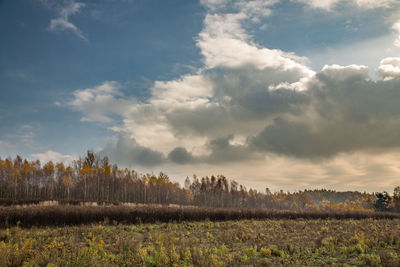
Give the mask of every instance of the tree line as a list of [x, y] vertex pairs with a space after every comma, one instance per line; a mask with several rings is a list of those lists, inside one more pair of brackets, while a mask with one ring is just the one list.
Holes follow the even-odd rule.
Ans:
[[157, 176], [148, 174], [143, 175], [139, 175], [136, 171], [128, 169], [119, 169], [116, 164], [111, 164], [106, 156], [102, 158], [98, 157], [92, 152], [88, 151], [86, 157], [73, 161], [71, 165], [65, 165], [61, 162], [57, 163], [50, 161], [42, 165], [39, 160], [33, 161], [29, 161], [18, 156], [14, 160], [8, 159], [4, 160], [0, 159], [0, 198], [17, 200], [22, 199], [61, 200], [98, 201], [115, 202], [156, 203], [158, 204], [167, 203], [187, 204], [190, 199], [188, 191], [181, 188], [179, 184], [171, 181], [167, 175], [161, 173]]
[[[168, 175], [162, 172], [158, 175], [150, 174], [140, 174], [134, 170], [128, 169], [121, 169], [115, 164], [111, 164], [107, 157], [100, 157], [89, 150], [84, 157], [74, 161], [69, 166], [61, 162], [55, 163], [51, 161], [42, 164], [39, 160], [29, 161], [20, 157], [0, 159], [0, 199], [17, 200], [72, 200], [90, 202], [124, 202], [150, 204], [169, 204], [202, 206], [228, 208], [262, 208], [299, 211], [312, 210], [328, 211], [333, 210], [352, 210], [365, 211], [380, 208], [376, 205], [380, 199], [378, 194], [374, 194], [355, 192], [338, 192], [331, 190], [307, 190], [290, 193], [282, 191], [272, 193], [267, 187], [264, 193], [253, 189], [249, 189], [233, 180], [229, 180], [222, 175], [198, 178], [195, 174], [192, 179], [187, 178], [183, 187], [178, 183], [171, 181]], [[400, 193], [396, 193], [391, 200], [390, 204], [391, 210], [400, 210]]]

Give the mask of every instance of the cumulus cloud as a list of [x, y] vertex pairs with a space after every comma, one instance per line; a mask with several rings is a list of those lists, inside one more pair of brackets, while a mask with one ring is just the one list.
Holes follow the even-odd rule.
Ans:
[[[304, 107], [303, 111], [288, 118], [278, 117], [252, 140], [252, 144], [259, 149], [270, 152], [304, 158], [322, 158], [331, 157], [340, 153], [371, 150], [389, 150], [393, 148], [398, 149], [400, 145], [399, 139], [400, 123], [400, 108], [397, 102], [400, 98], [400, 79], [394, 79], [390, 81], [372, 81], [368, 75], [369, 71], [367, 67], [354, 65], [345, 67], [335, 66], [327, 66], [308, 81], [306, 95], [310, 100], [310, 104]], [[393, 62], [389, 58], [382, 62], [384, 63]]]
[[[275, 69], [298, 71], [304, 75], [312, 75], [313, 72], [303, 65], [296, 62], [293, 58], [293, 54], [287, 53], [280, 50], [261, 47], [251, 41], [251, 37], [245, 32], [244, 25], [248, 20], [261, 17], [256, 15], [252, 16], [244, 11], [252, 7], [252, 3], [259, 1], [247, 1], [241, 2], [241, 7], [237, 13], [217, 13], [207, 14], [204, 20], [204, 27], [197, 39], [197, 45], [200, 49], [203, 56], [206, 68], [211, 69], [218, 67], [235, 68], [247, 65], [253, 66], [260, 70], [268, 68]], [[277, 1], [267, 1], [268, 7]], [[264, 11], [263, 16], [267, 15]]]
[[81, 39], [86, 41], [88, 40], [82, 32], [71, 22], [70, 23], [69, 17], [79, 12], [81, 8], [85, 6], [85, 4], [80, 2], [76, 2], [73, 0], [67, 2], [62, 6], [56, 6], [48, 1], [42, 1], [46, 6], [52, 8], [56, 8], [58, 16], [50, 21], [50, 24], [48, 28], [51, 31], [69, 31]]
[[[208, 175], [222, 173], [233, 179], [262, 190], [266, 184], [273, 189], [293, 189], [327, 187], [336, 189], [381, 190], [391, 189], [397, 184], [400, 168], [396, 167], [400, 153], [400, 59], [393, 57], [384, 58], [376, 70], [376, 78], [370, 78], [370, 68], [360, 65], [329, 65], [316, 72], [307, 67], [307, 59], [289, 52], [264, 47], [255, 42], [247, 27], [258, 23], [259, 19], [270, 15], [277, 1], [259, 1], [201, 0], [207, 12], [203, 22], [203, 28], [195, 39], [203, 60], [203, 67], [171, 81], [155, 81], [149, 89], [149, 97], [142, 101], [125, 95], [129, 88], [115, 81], [107, 81], [93, 87], [76, 90], [66, 105], [82, 114], [82, 121], [100, 122], [118, 132], [99, 153], [110, 157], [111, 161], [146, 172], [150, 169], [168, 172], [171, 176], [184, 179], [188, 174]], [[362, 9], [390, 7], [393, 1], [344, 0], [316, 1], [293, 0], [311, 7], [332, 11], [344, 6], [358, 7]], [[386, 177], [378, 186], [374, 182], [378, 176]], [[400, 32], [400, 27], [394, 26], [394, 30]]]
[[[114, 116], [122, 117], [122, 125], [116, 125], [113, 129], [122, 130], [130, 134], [134, 144], [162, 153], [171, 161], [179, 162], [184, 155], [189, 161], [207, 162], [207, 157], [216, 159], [217, 153], [213, 149], [216, 140], [234, 135], [247, 136], [262, 129], [260, 122], [267, 120], [275, 113], [296, 109], [294, 103], [305, 102], [304, 98], [293, 90], [268, 90], [269, 86], [282, 83], [295, 83], [314, 74], [309, 68], [296, 61], [301, 58], [291, 53], [286, 53], [280, 50], [264, 48], [254, 43], [244, 29], [246, 23], [253, 23], [254, 18], [270, 15], [269, 8], [277, 1], [256, 1], [237, 1], [234, 6], [234, 12], [228, 13], [219, 11], [223, 8], [223, 2], [213, 1], [205, 3], [210, 12], [204, 19], [204, 27], [196, 41], [204, 57], [204, 67], [198, 70], [196, 74], [185, 75], [178, 79], [170, 81], [156, 81], [150, 91], [152, 95], [145, 101], [137, 101], [124, 97], [117, 82], [106, 82], [98, 86], [74, 91], [74, 97], [67, 105], [83, 114], [82, 120], [106, 123], [115, 123]], [[239, 148], [234, 146], [225, 146], [236, 153], [239, 154]], [[124, 143], [130, 140], [122, 136], [118, 136]], [[175, 148], [183, 148], [191, 154], [186, 154], [181, 150]]]
[[73, 99], [68, 102], [68, 105], [75, 110], [79, 111], [83, 114], [82, 121], [96, 121], [104, 123], [109, 123], [113, 121], [110, 116], [115, 115], [122, 116], [125, 111], [132, 105], [134, 104], [132, 100], [124, 96], [122, 92], [120, 92], [121, 85], [115, 81], [105, 81], [100, 85], [90, 88], [76, 90], [73, 94]]
[[386, 58], [381, 61], [378, 70], [377, 75], [378, 73], [378, 77], [384, 80], [390, 80], [400, 76], [400, 58], [394, 57], [389, 57], [391, 58]]
[[[247, 84], [246, 79], [253, 80], [251, 75], [237, 78], [244, 83], [237, 84], [233, 76], [222, 75], [227, 81], [220, 78], [215, 81], [209, 76], [205, 76], [214, 89], [213, 102], [205, 102], [200, 105], [188, 104], [184, 101], [175, 107], [156, 102], [138, 103], [124, 119], [124, 129], [132, 134], [133, 139], [122, 135], [112, 149], [108, 145], [106, 151], [113, 156], [133, 154], [131, 162], [158, 164], [169, 162], [180, 164], [200, 163], [205, 164], [218, 164], [224, 162], [234, 162], [252, 159], [261, 159], [270, 153], [305, 159], [324, 159], [331, 158], [340, 154], [358, 151], [391, 151], [400, 148], [400, 107], [397, 102], [400, 97], [398, 69], [399, 59], [389, 58], [383, 60], [379, 69], [382, 80], [371, 80], [368, 67], [357, 65], [343, 66], [333, 65], [324, 67], [321, 71], [301, 82], [306, 89], [302, 91], [282, 88], [271, 90], [260, 85], [269, 82], [262, 80], [253, 87], [251, 83]], [[241, 143], [233, 142], [234, 136], [242, 136]], [[135, 151], [140, 151], [149, 157], [139, 156]], [[223, 93], [214, 88], [226, 88]], [[143, 141], [138, 143], [136, 136]], [[124, 152], [128, 148], [129, 152]]]
[[[150, 89], [150, 95], [144, 102], [126, 97], [117, 82], [105, 82], [98, 86], [75, 91], [73, 99], [67, 105], [83, 114], [82, 120], [114, 124], [114, 129], [122, 132], [106, 145], [102, 152], [116, 162], [127, 165], [155, 166], [162, 164], [205, 164], [209, 165], [251, 160], [260, 161], [273, 155], [309, 160], [322, 159], [331, 159], [337, 156], [360, 151], [391, 151], [399, 148], [400, 110], [398, 103], [400, 97], [399, 58], [389, 58], [383, 59], [377, 72], [378, 80], [373, 80], [369, 75], [370, 71], [366, 66], [358, 65], [341, 66], [337, 65], [326, 66], [316, 73], [305, 65], [303, 58], [280, 50], [263, 47], [253, 41], [252, 36], [245, 30], [248, 23], [254, 23], [257, 17], [268, 16], [275, 1], [237, 1], [229, 11], [226, 0], [202, 0], [208, 12], [204, 20], [204, 27], [195, 40], [203, 57], [204, 66], [196, 72], [170, 81], [156, 81]], [[331, 8], [339, 1], [320, 1]], [[354, 1], [358, 5], [368, 5], [369, 1]], [[379, 7], [384, 7], [391, 1], [381, 1]], [[115, 121], [114, 116], [121, 118], [121, 124]]]

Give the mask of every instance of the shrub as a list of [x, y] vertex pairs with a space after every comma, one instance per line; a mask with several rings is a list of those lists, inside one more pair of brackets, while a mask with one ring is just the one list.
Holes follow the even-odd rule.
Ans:
[[249, 258], [251, 258], [255, 256], [256, 256], [257, 252], [257, 248], [256, 247], [252, 248], [254, 247], [250, 248], [246, 248], [244, 251], [245, 255]]
[[373, 254], [363, 254], [362, 253], [361, 258], [365, 265], [370, 266], [377, 266], [375, 267], [381, 266], [381, 260], [380, 256]]
[[[193, 221], [201, 221], [207, 218], [211, 221], [221, 221], [251, 219], [350, 219], [363, 219], [367, 218], [390, 219], [400, 218], [400, 213], [364, 212], [306, 212], [278, 211], [262, 209], [243, 209], [192, 207], [166, 207], [151, 205], [138, 206], [132, 207], [120, 205], [121, 206], [101, 206], [97, 207], [62, 205], [56, 206], [43, 206], [21, 207], [17, 209], [14, 207], [0, 207], [0, 227], [6, 227], [16, 225], [20, 222], [22, 227], [41, 226], [58, 226], [84, 224], [99, 222], [134, 223], [174, 222]], [[247, 240], [250, 238], [247, 234], [242, 234], [243, 240]], [[210, 233], [208, 238], [212, 238]]]
[[279, 249], [276, 245], [272, 245], [270, 246], [271, 254], [272, 256], [279, 257], [283, 257], [284, 255], [284, 251]]
[[261, 249], [260, 247], [260, 253], [262, 257], [270, 257], [272, 253], [271, 250], [272, 249], [262, 247]]

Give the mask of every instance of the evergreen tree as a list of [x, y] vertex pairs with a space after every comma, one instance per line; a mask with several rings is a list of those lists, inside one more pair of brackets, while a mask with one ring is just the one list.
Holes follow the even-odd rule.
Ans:
[[376, 193], [376, 196], [377, 198], [374, 204], [375, 209], [378, 211], [390, 211], [391, 209], [391, 203], [392, 199], [388, 192], [384, 191], [383, 193]]

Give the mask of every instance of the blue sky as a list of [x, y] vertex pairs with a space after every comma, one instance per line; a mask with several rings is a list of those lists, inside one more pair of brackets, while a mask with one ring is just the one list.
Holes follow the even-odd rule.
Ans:
[[[2, 0], [0, 6], [0, 157], [20, 155], [31, 158], [69, 161], [91, 149], [108, 156], [116, 163], [145, 172], [165, 171], [178, 181], [195, 173], [199, 175], [222, 174], [256, 188], [296, 189], [321, 187], [364, 190], [392, 189], [398, 182], [400, 171], [398, 165], [400, 141], [396, 133], [400, 128], [399, 92], [400, 88], [400, 4], [393, 0], [254, 0], [250, 1], [210, 0], [193, 1], [181, 0], [101, 0], [97, 1]], [[377, 175], [386, 177], [384, 184], [374, 180]]]
[[[79, 26], [87, 41], [83, 40], [70, 31], [66, 30], [53, 32], [48, 29], [51, 20], [57, 17], [58, 8], [68, 7], [68, 1], [63, 4], [47, 4], [41, 1], [2, 1], [0, 8], [0, 30], [3, 37], [1, 48], [1, 80], [0, 103], [2, 112], [0, 129], [1, 139], [19, 144], [18, 136], [13, 137], [23, 126], [30, 125], [35, 137], [32, 141], [38, 146], [68, 153], [82, 153], [88, 148], [93, 149], [103, 145], [110, 132], [102, 127], [79, 123], [80, 115], [54, 105], [70, 97], [74, 90], [93, 86], [105, 80], [115, 80], [130, 84], [127, 93], [140, 97], [144, 97], [153, 80], [173, 78], [186, 70], [184, 65], [199, 61], [198, 49], [194, 45], [193, 37], [201, 28], [201, 8], [198, 3], [184, 3], [188, 1], [170, 1], [164, 8], [159, 1], [99, 1], [95, 3], [90, 1], [75, 14], [71, 16], [71, 21]], [[38, 151], [33, 147], [2, 152], [3, 156], [16, 153], [27, 154]]]

